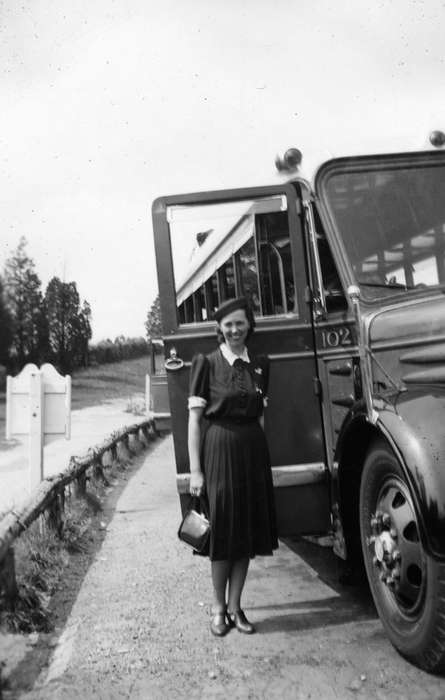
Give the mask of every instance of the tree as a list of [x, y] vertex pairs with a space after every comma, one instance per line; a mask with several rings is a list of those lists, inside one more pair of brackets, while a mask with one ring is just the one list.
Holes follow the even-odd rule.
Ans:
[[11, 315], [6, 306], [4, 295], [4, 287], [2, 279], [0, 277], [0, 364], [8, 367], [10, 362], [10, 350], [13, 338], [13, 323]]
[[77, 328], [76, 359], [76, 366], [87, 367], [89, 358], [89, 342], [92, 337], [91, 318], [92, 314], [90, 304], [85, 300], [84, 300], [78, 316]]
[[49, 331], [49, 344], [53, 359], [59, 370], [63, 374], [70, 372], [77, 365], [86, 362], [88, 350], [88, 341], [91, 337], [91, 328], [90, 324], [91, 310], [88, 303], [84, 301], [82, 309], [80, 305], [80, 299], [75, 282], [64, 283], [57, 277], [53, 277], [48, 284], [45, 294], [45, 305]]
[[21, 237], [17, 250], [6, 260], [4, 276], [4, 290], [6, 307], [12, 319], [12, 339], [10, 357], [16, 368], [20, 368], [27, 362], [40, 362], [47, 350], [47, 331], [40, 280], [35, 270], [34, 262], [27, 253], [26, 248], [27, 243], [25, 238]]
[[155, 299], [150, 308], [147, 315], [147, 319], [145, 325], [147, 333], [147, 337], [149, 340], [158, 338], [162, 338], [163, 332], [162, 317], [161, 315], [159, 294]]

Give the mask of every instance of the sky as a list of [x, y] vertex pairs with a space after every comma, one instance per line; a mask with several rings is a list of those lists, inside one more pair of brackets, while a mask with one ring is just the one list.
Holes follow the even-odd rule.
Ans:
[[44, 288], [53, 275], [76, 283], [81, 297], [92, 305], [93, 342], [123, 334], [132, 337], [145, 335], [144, 320], [158, 291], [151, 219], [151, 201], [160, 195], [277, 183], [274, 157], [293, 145], [303, 151], [303, 166], [310, 177], [316, 164], [333, 156], [425, 148], [431, 129], [445, 129], [445, 2], [437, 0], [247, 0], [162, 0], [0, 0], [0, 270], [24, 235]]

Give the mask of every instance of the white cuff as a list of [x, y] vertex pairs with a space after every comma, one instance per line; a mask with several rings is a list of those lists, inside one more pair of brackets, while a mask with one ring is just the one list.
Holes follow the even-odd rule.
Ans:
[[188, 398], [188, 407], [189, 409], [196, 408], [204, 408], [207, 406], [207, 402], [204, 398], [196, 396], [192, 396]]
[[264, 397], [263, 398], [263, 406], [265, 409], [268, 405], [268, 397], [266, 396]]

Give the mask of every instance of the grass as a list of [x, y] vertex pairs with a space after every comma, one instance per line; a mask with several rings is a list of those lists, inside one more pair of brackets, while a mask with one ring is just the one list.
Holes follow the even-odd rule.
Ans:
[[115, 399], [126, 399], [130, 401], [145, 394], [145, 376], [148, 372], [148, 356], [131, 360], [107, 364], [80, 370], [75, 373], [72, 378], [72, 409], [79, 409], [95, 405], [99, 405]]
[[[72, 376], [72, 399], [71, 404], [72, 410], [80, 409], [91, 406], [103, 404], [116, 399], [126, 399], [128, 407], [134, 404], [140, 405], [145, 393], [145, 376], [148, 372], [149, 356], [115, 363], [111, 363], [78, 370]], [[6, 391], [0, 391], [0, 451], [5, 450], [13, 446], [15, 442], [5, 440]]]
[[18, 594], [12, 609], [8, 609], [5, 601], [0, 598], [0, 630], [25, 633], [36, 632], [50, 632], [54, 626], [54, 617], [50, 609], [51, 598], [59, 586], [62, 577], [70, 561], [71, 555], [88, 551], [94, 538], [93, 529], [97, 525], [110, 484], [115, 484], [127, 466], [126, 462], [116, 461], [106, 469], [107, 484], [91, 475], [88, 480], [88, 489], [83, 497], [68, 496], [65, 501], [63, 526], [59, 535], [47, 525], [43, 517], [32, 524], [16, 541], [14, 545]]

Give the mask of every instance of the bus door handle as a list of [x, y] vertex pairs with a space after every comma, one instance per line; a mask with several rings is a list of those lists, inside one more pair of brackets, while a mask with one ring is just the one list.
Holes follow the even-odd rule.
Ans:
[[171, 371], [175, 371], [181, 369], [184, 365], [184, 361], [177, 356], [176, 348], [170, 348], [170, 357], [165, 360], [165, 366], [166, 370]]

